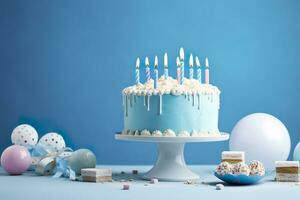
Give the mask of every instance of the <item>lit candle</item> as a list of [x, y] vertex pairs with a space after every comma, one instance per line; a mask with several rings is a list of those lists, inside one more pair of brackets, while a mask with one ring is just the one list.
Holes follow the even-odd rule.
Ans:
[[164, 55], [164, 76], [166, 80], [168, 77], [168, 56], [166, 52]]
[[154, 69], [154, 74], [155, 78], [154, 83], [154, 88], [157, 89], [158, 83], [158, 68], [157, 70], [158, 66], [158, 58], [159, 57], [155, 56]]
[[149, 62], [149, 58], [147, 57], [145, 58], [146, 72], [146, 77], [147, 83], [150, 79], [150, 73]]
[[135, 79], [137, 86], [140, 82], [140, 75], [139, 71], [140, 63], [140, 59], [138, 58], [137, 57], [136, 64]]
[[205, 65], [206, 63], [205, 76], [205, 83], [208, 84], [209, 84], [209, 64], [208, 59], [206, 56]]
[[193, 69], [194, 61], [193, 56], [194, 55], [190, 54], [189, 63], [190, 68], [189, 71], [189, 79], [193, 79], [193, 75], [194, 71]]
[[181, 73], [180, 72], [180, 68], [181, 64], [180, 66], [180, 60], [178, 56], [176, 60], [177, 68], [177, 80], [179, 85], [180, 83], [180, 79]]
[[196, 56], [195, 60], [197, 68], [197, 79], [201, 85], [202, 80], [200, 79], [202, 79], [201, 76], [201, 67], [200, 62], [198, 57]]
[[179, 54], [180, 62], [180, 74], [181, 72], [180, 80], [180, 84], [183, 84], [184, 74], [184, 52], [183, 48], [180, 48]]

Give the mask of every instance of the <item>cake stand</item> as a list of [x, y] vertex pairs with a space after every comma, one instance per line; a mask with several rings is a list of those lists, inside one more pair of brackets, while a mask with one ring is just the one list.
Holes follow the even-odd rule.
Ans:
[[163, 136], [159, 137], [153, 136], [142, 136], [126, 135], [119, 133], [115, 133], [115, 139], [120, 140], [128, 141], [145, 142], [154, 142], [158, 143], [158, 157], [156, 163], [151, 170], [144, 175], [143, 179], [149, 180], [152, 178], [156, 178], [162, 181], [177, 181], [198, 180], [199, 176], [190, 170], [187, 166], [185, 162], [184, 155], [184, 147], [185, 143], [192, 142], [211, 142], [224, 141], [229, 139], [229, 134], [222, 132], [220, 136], [216, 136], [204, 137], [205, 136], [197, 137], [169, 137]]

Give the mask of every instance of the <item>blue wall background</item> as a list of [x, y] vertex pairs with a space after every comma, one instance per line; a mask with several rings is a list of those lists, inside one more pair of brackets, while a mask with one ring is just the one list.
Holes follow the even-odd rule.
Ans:
[[[215, 0], [187, 1], [176, 0], [170, 1], [151, 0], [147, 1], [131, 0], [126, 1], [60, 0], [32, 0], [28, 1], [0, 0], [0, 151], [10, 144], [10, 135], [13, 128], [20, 123], [31, 123], [38, 131], [40, 136], [49, 131], [56, 131], [62, 134], [67, 141], [68, 145], [76, 149], [83, 147], [92, 149], [97, 155], [99, 164], [150, 164], [154, 162], [156, 153], [155, 144], [134, 143], [114, 141], [114, 132], [122, 130], [121, 92], [122, 88], [134, 83], [134, 67], [136, 57], [159, 55], [161, 59], [164, 52], [168, 52], [171, 64], [170, 69], [175, 75], [175, 58], [181, 45], [185, 48], [187, 53], [197, 54], [203, 60], [207, 55], [210, 59], [212, 83], [222, 89], [220, 119], [219, 125], [221, 130], [230, 132], [236, 122], [245, 115], [256, 112], [267, 112], [279, 118], [289, 129], [292, 140], [292, 150], [300, 138], [299, 112], [300, 40], [300, 1], [292, 0], [253, 0], [245, 1], [233, 0], [219, 1]], [[228, 148], [227, 142], [203, 144], [189, 144], [186, 148], [186, 158], [188, 163], [217, 163], [221, 151]]]

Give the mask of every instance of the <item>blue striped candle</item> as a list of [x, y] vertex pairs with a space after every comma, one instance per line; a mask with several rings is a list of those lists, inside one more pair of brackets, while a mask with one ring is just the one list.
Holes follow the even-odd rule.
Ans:
[[136, 64], [135, 79], [136, 84], [138, 85], [140, 82], [140, 75], [139, 71], [140, 63], [140, 59], [138, 58], [137, 57]]
[[197, 68], [197, 79], [201, 85], [202, 82], [201, 67], [200, 62], [198, 57], [196, 56], [195, 60]]
[[180, 84], [183, 84], [184, 74], [184, 52], [183, 48], [180, 48], [179, 54], [180, 62]]

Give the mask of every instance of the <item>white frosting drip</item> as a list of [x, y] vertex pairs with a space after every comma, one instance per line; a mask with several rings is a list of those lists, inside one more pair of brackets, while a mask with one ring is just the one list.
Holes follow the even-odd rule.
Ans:
[[160, 95], [165, 94], [180, 95], [184, 94], [185, 95], [191, 95], [207, 93], [210, 94], [220, 94], [220, 90], [217, 87], [210, 84], [199, 84], [199, 81], [195, 79], [184, 79], [183, 84], [179, 84], [177, 80], [172, 78], [173, 77], [168, 77], [166, 80], [164, 76], [161, 76], [159, 80], [158, 81], [158, 86], [156, 90], [154, 87], [154, 83], [153, 79], [151, 79], [144, 84], [139, 83], [141, 84], [131, 86], [124, 89], [123, 92], [124, 95], [133, 94], [138, 96], [153, 95]]

